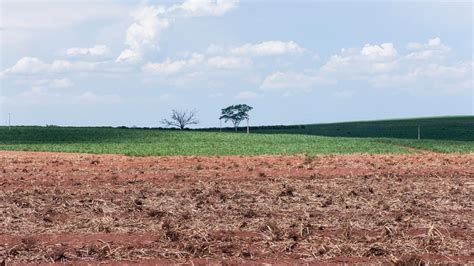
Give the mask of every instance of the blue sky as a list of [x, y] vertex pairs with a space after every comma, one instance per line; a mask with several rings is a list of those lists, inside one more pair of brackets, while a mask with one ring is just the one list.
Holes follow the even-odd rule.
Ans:
[[251, 116], [251, 124], [291, 124], [441, 115], [473, 115], [473, 43], [472, 2], [356, 1], [291, 1], [185, 0], [181, 1], [73, 1], [1, 1], [0, 119], [2, 124], [6, 123], [9, 111], [15, 124], [23, 124], [160, 126], [159, 120], [167, 117], [172, 109], [197, 109], [201, 126], [217, 126], [220, 109], [234, 103], [246, 103], [254, 107]]

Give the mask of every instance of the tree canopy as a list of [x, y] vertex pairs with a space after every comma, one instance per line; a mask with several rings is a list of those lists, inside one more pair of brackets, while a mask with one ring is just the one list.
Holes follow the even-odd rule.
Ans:
[[245, 104], [238, 104], [236, 105], [232, 105], [222, 109], [222, 115], [221, 113], [220, 119], [224, 119], [225, 122], [230, 121], [233, 123], [235, 129], [236, 131], [240, 123], [244, 120], [249, 119], [249, 115], [248, 113], [254, 108], [250, 106]]

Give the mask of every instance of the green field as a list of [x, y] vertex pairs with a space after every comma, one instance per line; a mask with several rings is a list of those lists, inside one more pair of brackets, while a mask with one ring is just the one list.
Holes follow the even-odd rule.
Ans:
[[[14, 127], [10, 130], [6, 127], [0, 127], [0, 150], [49, 151], [63, 152], [112, 153], [140, 156], [155, 155], [249, 155], [272, 154], [322, 154], [345, 153], [409, 153], [422, 151], [474, 153], [474, 117], [459, 117], [457, 118], [439, 118], [412, 120], [400, 120], [334, 124], [285, 127], [264, 127], [251, 129], [255, 134], [207, 132], [193, 130], [179, 131], [175, 130], [96, 127]], [[413, 134], [411, 126], [422, 125], [422, 137], [431, 139], [416, 140], [407, 138], [417, 134], [416, 126]], [[317, 134], [326, 135], [332, 136], [317, 136]]]
[[[420, 125], [421, 139], [442, 140], [474, 141], [474, 116], [456, 116], [454, 117], [416, 118], [408, 119], [401, 119], [351, 122], [320, 124], [295, 125], [287, 126], [270, 126], [252, 127], [252, 132], [256, 133], [275, 134], [300, 134], [339, 137], [384, 138], [409, 139], [417, 139], [418, 133], [418, 127]], [[233, 131], [227, 127], [226, 131]]]

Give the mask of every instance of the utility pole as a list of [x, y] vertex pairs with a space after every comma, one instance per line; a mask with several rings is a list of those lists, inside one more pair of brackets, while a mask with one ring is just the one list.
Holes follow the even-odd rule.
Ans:
[[219, 127], [220, 131], [218, 132], [222, 132], [222, 124], [221, 126], [222, 122], [221, 121], [223, 120], [219, 119]]
[[420, 140], [420, 127], [418, 124], [418, 140]]
[[8, 116], [8, 125], [10, 131], [11, 129], [11, 114], [9, 111]]

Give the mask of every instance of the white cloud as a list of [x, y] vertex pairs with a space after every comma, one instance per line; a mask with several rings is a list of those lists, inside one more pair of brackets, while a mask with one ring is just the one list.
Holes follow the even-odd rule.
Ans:
[[73, 86], [74, 84], [70, 79], [66, 78], [61, 78], [63, 79], [56, 79], [52, 80], [50, 86], [56, 88], [68, 88]]
[[95, 46], [88, 48], [84, 48], [78, 47], [68, 48], [65, 53], [69, 56], [101, 56], [110, 53], [110, 49], [105, 45], [95, 45]]
[[250, 99], [258, 97], [258, 94], [254, 92], [250, 91], [242, 91], [238, 93], [235, 97], [237, 99]]
[[442, 43], [440, 38], [434, 38], [425, 43], [417, 43], [415, 42], [409, 43], [406, 48], [411, 51], [404, 55], [399, 55], [393, 44], [389, 43], [378, 45], [373, 45], [367, 44], [361, 49], [342, 49], [340, 54], [334, 55], [321, 67], [320, 72], [323, 77], [332, 77], [336, 78], [340, 81], [365, 81], [371, 86], [377, 88], [388, 88], [417, 93], [425, 92], [434, 93], [453, 93], [472, 89], [472, 64], [468, 63], [442, 63], [441, 61], [451, 49]]
[[140, 61], [142, 58], [141, 52], [137, 50], [125, 49], [125, 51], [124, 49], [118, 57], [117, 56], [116, 62], [130, 62], [128, 63], [136, 62]]
[[49, 70], [56, 73], [71, 72], [85, 72], [98, 70], [98, 63], [96, 62], [73, 61], [62, 60], [54, 60], [50, 65]]
[[146, 73], [162, 75], [171, 75], [179, 73], [188, 69], [204, 61], [204, 56], [197, 53], [193, 53], [190, 59], [186, 60], [180, 60], [172, 61], [168, 59], [163, 62], [159, 63], [152, 63], [150, 62], [143, 66], [142, 69]]
[[392, 73], [375, 76], [369, 79], [369, 83], [374, 87], [379, 88], [390, 88], [402, 90], [414, 93], [456, 93], [456, 92], [472, 90], [473, 86], [473, 62], [464, 62], [451, 65], [429, 64], [417, 66], [413, 69], [408, 69], [405, 71], [398, 73]]
[[166, 18], [162, 17], [166, 11], [165, 7], [157, 6], [142, 6], [131, 13], [134, 21], [128, 28], [126, 34], [126, 39], [125, 43], [128, 47], [118, 56], [117, 61], [120, 62], [136, 62], [141, 60], [144, 54], [147, 49], [159, 49], [158, 42], [160, 32], [170, 25], [170, 20]]
[[230, 11], [238, 7], [239, 1], [237, 0], [187, 0], [179, 5], [174, 5], [167, 10], [171, 13], [176, 12], [181, 13], [185, 16], [191, 17], [208, 16], [221, 16]]
[[248, 67], [252, 65], [252, 61], [251, 60], [247, 58], [235, 57], [229, 56], [231, 57], [215, 56], [217, 57], [212, 57], [207, 60], [207, 64], [211, 67], [219, 69], [235, 69]]
[[369, 59], [370, 60], [377, 60], [396, 57], [398, 55], [397, 51], [392, 43], [384, 43], [380, 45], [374, 45], [366, 44], [362, 49], [360, 52], [361, 55]]
[[260, 43], [256, 44], [252, 44], [248, 43], [238, 47], [231, 48], [230, 51], [231, 53], [240, 55], [257, 56], [270, 56], [274, 55], [297, 54], [302, 54], [305, 50], [293, 41], [288, 42], [276, 41], [267, 41]]
[[397, 67], [399, 57], [397, 51], [392, 43], [384, 43], [380, 45], [373, 45], [367, 44], [360, 50], [352, 48], [350, 49], [342, 49], [340, 54], [333, 55], [321, 68], [321, 71], [326, 75], [348, 75], [356, 79], [370, 75], [387, 72], [391, 71]]
[[1, 73], [4, 74], [36, 74], [44, 71], [48, 69], [49, 67], [48, 65], [44, 63], [39, 59], [35, 57], [24, 57], [19, 60], [18, 60], [16, 64], [9, 68], [8, 68]]
[[266, 77], [262, 83], [260, 87], [262, 90], [269, 91], [275, 90], [294, 91], [309, 91], [313, 88], [321, 86], [330, 85], [335, 83], [335, 80], [326, 79], [316, 74], [310, 73], [288, 72], [276, 72]]
[[127, 47], [116, 59], [117, 62], [127, 62], [132, 63], [141, 61], [148, 50], [159, 50], [159, 41], [161, 32], [167, 28], [178, 18], [205, 16], [220, 16], [237, 7], [239, 1], [235, 0], [188, 0], [180, 4], [169, 7], [147, 5], [149, 6], [142, 6], [131, 13], [134, 21], [127, 29], [125, 45], [126, 43]]
[[73, 73], [96, 72], [108, 72], [113, 73], [118, 72], [122, 73], [131, 71], [131, 69], [126, 66], [118, 65], [110, 61], [98, 61], [94, 62], [82, 61], [55, 60], [50, 63], [46, 63], [35, 57], [25, 57], [18, 60], [12, 67], [8, 68], [1, 72], [2, 76], [21, 75], [25, 76], [44, 75], [54, 75], [60, 73]]
[[450, 52], [451, 48], [443, 44], [442, 43], [440, 38], [436, 37], [437, 38], [429, 39], [426, 44], [418, 43], [414, 42], [407, 44], [407, 49], [414, 51], [405, 56], [407, 59], [418, 60], [425, 60], [437, 58], [443, 58], [446, 54]]

